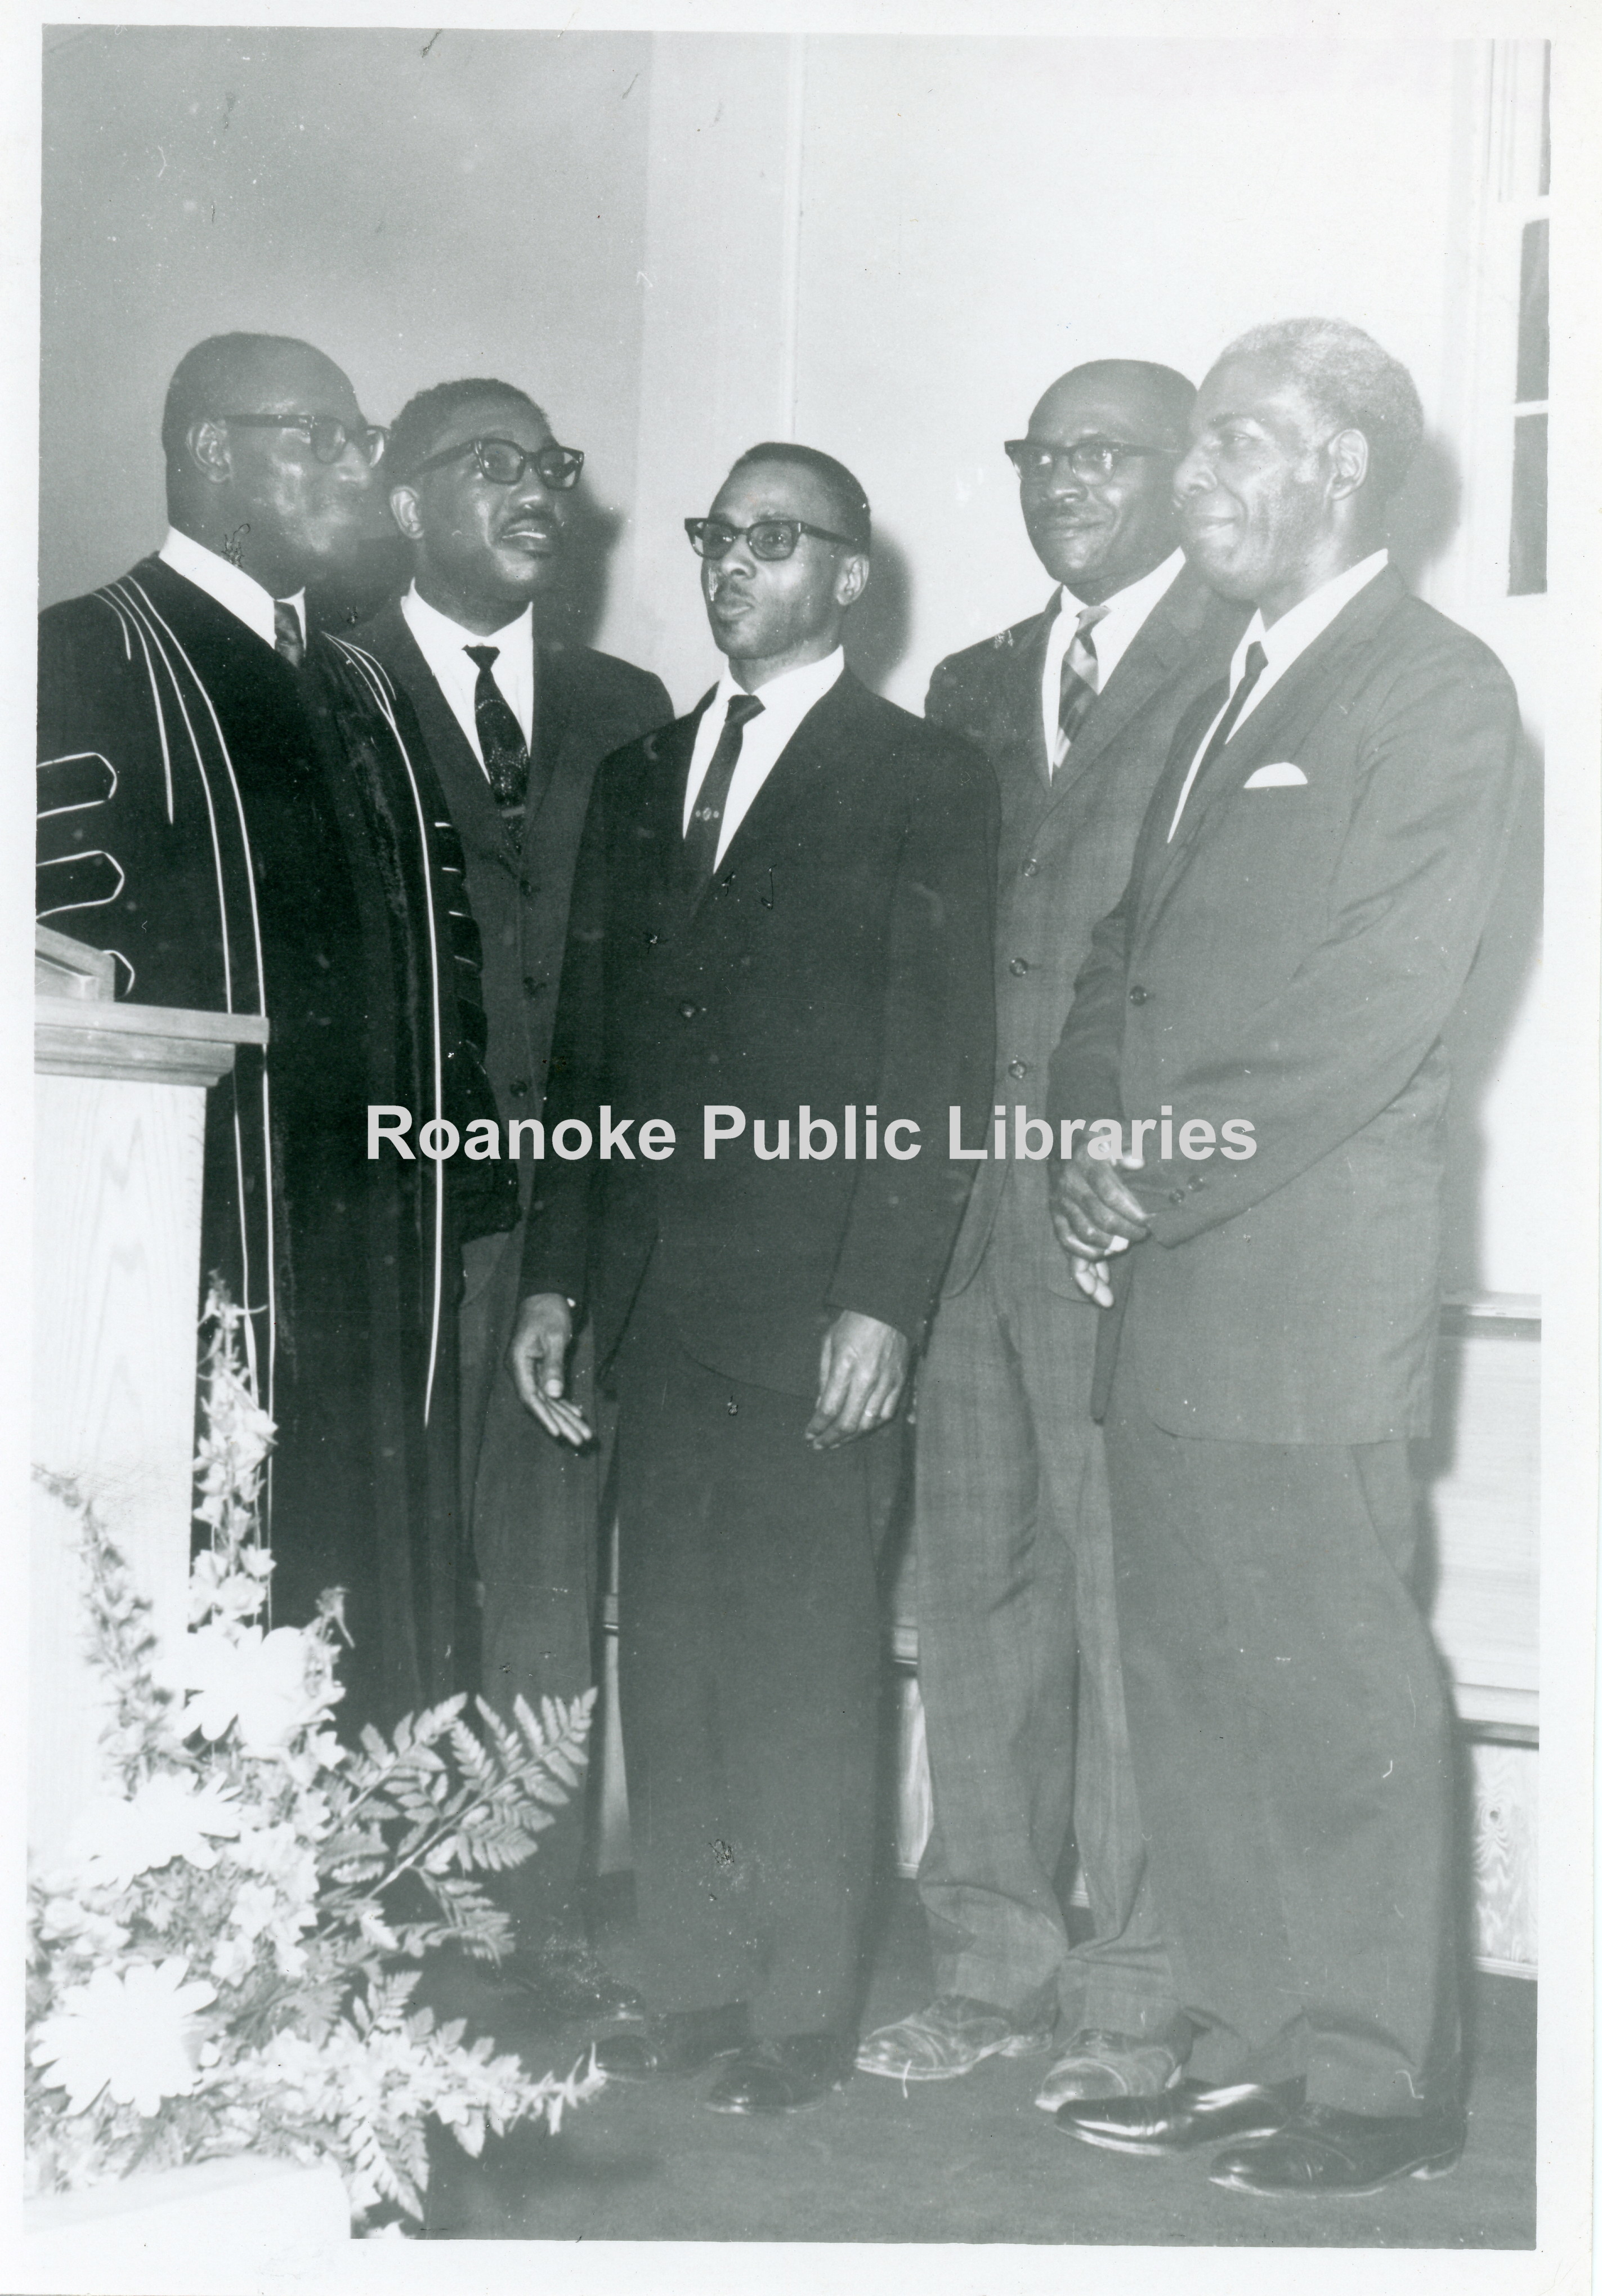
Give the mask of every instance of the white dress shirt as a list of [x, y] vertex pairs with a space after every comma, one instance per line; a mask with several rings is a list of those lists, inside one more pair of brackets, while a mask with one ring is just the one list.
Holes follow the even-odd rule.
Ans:
[[[837, 681], [844, 668], [843, 650], [838, 648], [822, 660], [780, 674], [756, 691], [763, 710], [744, 725], [741, 750], [724, 809], [714, 866], [720, 865], [736, 830], [804, 717]], [[746, 692], [726, 669], [702, 718], [693, 750], [683, 810], [683, 824], [686, 832], [696, 797], [704, 780], [725, 722], [729, 700]]]
[[[1098, 665], [1097, 692], [1103, 692], [1122, 656], [1185, 564], [1183, 552], [1177, 548], [1161, 564], [1105, 602], [1105, 611], [1089, 633]], [[1059, 721], [1062, 665], [1074, 636], [1080, 603], [1061, 586], [1056, 594], [1060, 604], [1048, 631], [1041, 687], [1041, 708], [1046, 755], [1053, 772], [1062, 764]]]
[[[276, 651], [273, 595], [250, 575], [193, 537], [170, 527], [158, 554], [160, 561], [198, 586]], [[295, 609], [303, 643], [307, 633], [303, 588], [282, 602]]]
[[400, 610], [416, 644], [482, 769], [483, 758], [477, 728], [475, 701], [479, 667], [464, 651], [468, 645], [494, 645], [499, 655], [492, 666], [493, 680], [515, 716], [526, 745], [531, 745], [533, 734], [535, 661], [532, 603], [526, 606], [515, 619], [487, 636], [467, 629], [423, 599], [414, 583], [400, 601]]
[[[1253, 644], [1262, 648], [1267, 662], [1244, 704], [1230, 735], [1231, 740], [1268, 693], [1358, 594], [1388, 564], [1388, 551], [1383, 547], [1315, 589], [1265, 629], [1261, 610], [1254, 613], [1240, 640], [1231, 663], [1228, 691], [1232, 695], [1245, 672], [1246, 655]], [[1202, 739], [1178, 800], [1166, 840], [1172, 840], [1212, 737], [1229, 705], [1228, 697]]]

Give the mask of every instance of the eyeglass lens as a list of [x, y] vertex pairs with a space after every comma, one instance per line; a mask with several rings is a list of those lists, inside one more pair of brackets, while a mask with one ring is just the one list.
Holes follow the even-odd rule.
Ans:
[[[783, 561], [794, 554], [802, 529], [797, 521], [760, 521], [743, 532], [752, 555], [765, 561]], [[691, 542], [705, 559], [721, 559], [741, 536], [741, 530], [716, 521], [690, 521]]]
[[493, 483], [510, 485], [519, 483], [527, 469], [534, 468], [546, 486], [556, 490], [567, 490], [575, 486], [583, 466], [583, 453], [554, 443], [529, 454], [508, 440], [486, 439], [474, 442], [473, 452], [482, 475]]

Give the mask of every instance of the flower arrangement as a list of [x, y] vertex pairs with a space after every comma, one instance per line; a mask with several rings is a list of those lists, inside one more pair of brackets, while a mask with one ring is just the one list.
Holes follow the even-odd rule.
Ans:
[[423, 1955], [445, 1942], [494, 1962], [510, 1947], [510, 1925], [480, 1877], [522, 1863], [584, 1765], [592, 1701], [517, 1702], [513, 1728], [479, 1700], [475, 1732], [459, 1695], [346, 1749], [327, 1725], [337, 1699], [338, 1589], [308, 1627], [261, 1626], [272, 1562], [259, 1536], [259, 1489], [274, 1431], [239, 1366], [240, 1309], [214, 1292], [204, 1380], [206, 1429], [197, 1462], [198, 1514], [210, 1536], [191, 1567], [189, 1628], [176, 1661], [159, 1649], [147, 1604], [96, 1513], [67, 1482], [42, 1477], [79, 1514], [91, 1652], [109, 1691], [103, 1795], [80, 1815], [56, 1869], [30, 1879], [26, 2125], [29, 2192], [60, 2191], [248, 2150], [337, 2163], [357, 2223], [422, 2218], [430, 2118], [448, 2128], [469, 2153], [522, 2120], [549, 2124], [602, 2085], [596, 2070], [531, 2079], [519, 2060], [411, 2005]]

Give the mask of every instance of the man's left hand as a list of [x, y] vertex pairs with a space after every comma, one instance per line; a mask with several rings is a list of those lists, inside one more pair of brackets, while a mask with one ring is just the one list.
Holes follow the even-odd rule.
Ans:
[[825, 1335], [820, 1357], [819, 1390], [816, 1407], [805, 1431], [805, 1440], [817, 1451], [831, 1449], [884, 1424], [895, 1415], [904, 1394], [910, 1359], [910, 1342], [899, 1330], [871, 1316], [843, 1310]]

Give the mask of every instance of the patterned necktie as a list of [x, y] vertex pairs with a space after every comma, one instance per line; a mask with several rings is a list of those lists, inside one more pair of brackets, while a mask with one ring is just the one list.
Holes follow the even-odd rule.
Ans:
[[736, 694], [729, 700], [725, 721], [696, 799], [685, 834], [684, 858], [686, 882], [692, 893], [699, 892], [711, 877], [715, 865], [721, 825], [734, 775], [740, 755], [744, 725], [762, 711], [763, 704], [754, 695]]
[[500, 650], [493, 645], [466, 645], [463, 651], [479, 667], [474, 696], [475, 722], [484, 765], [494, 794], [504, 813], [516, 815], [523, 806], [529, 779], [530, 754], [516, 717], [493, 677], [493, 667]]
[[1253, 641], [1247, 648], [1241, 677], [1232, 693], [1203, 754], [1192, 767], [1180, 793], [1167, 840], [1171, 842], [1193, 789], [1228, 742], [1250, 693], [1268, 664], [1263, 646]]
[[1059, 696], [1059, 737], [1052, 764], [1054, 772], [1061, 764], [1099, 692], [1099, 665], [1091, 632], [1109, 610], [1105, 604], [1083, 609], [1078, 616], [1074, 634], [1062, 661]]
[[305, 645], [299, 617], [294, 603], [285, 600], [274, 600], [275, 651], [293, 668], [300, 669], [304, 662]]

